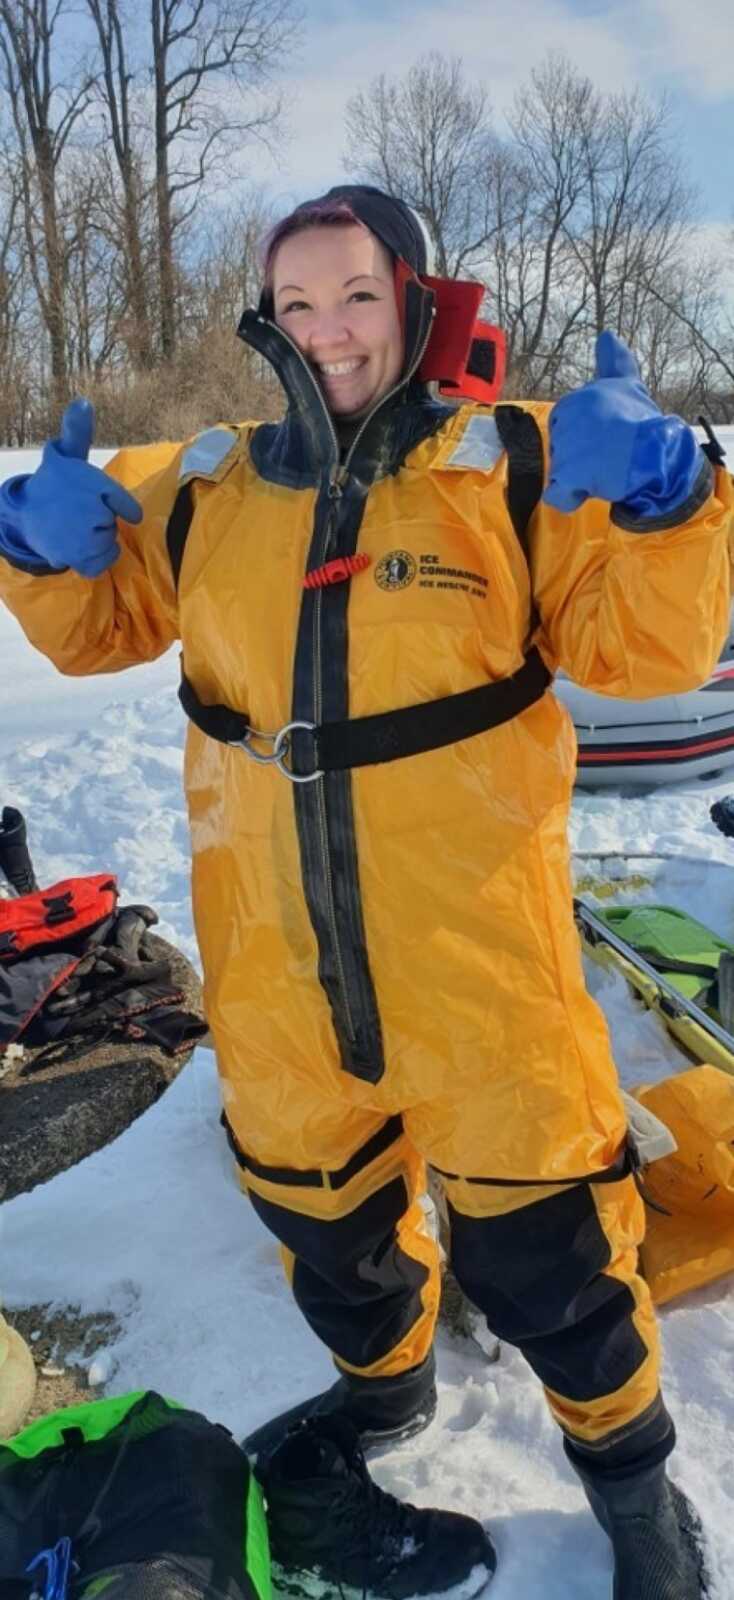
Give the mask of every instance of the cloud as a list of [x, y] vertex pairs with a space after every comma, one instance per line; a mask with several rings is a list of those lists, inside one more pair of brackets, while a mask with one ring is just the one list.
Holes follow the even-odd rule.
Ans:
[[561, 49], [602, 88], [619, 89], [628, 81], [634, 62], [624, 37], [600, 36], [599, 20], [575, 17], [564, 0], [516, 0], [511, 28], [499, 7], [484, 0], [457, 0], [451, 7], [450, 41], [447, 37], [447, 11], [443, 0], [413, 0], [396, 8], [391, 21], [375, 20], [364, 10], [344, 6], [338, 17], [321, 26], [315, 16], [310, 22], [308, 42], [295, 71], [286, 77], [286, 101], [293, 138], [291, 147], [282, 152], [281, 174], [295, 190], [340, 175], [347, 99], [383, 72], [392, 77], [402, 76], [420, 55], [432, 50], [463, 56], [468, 76], [484, 84], [496, 111], [508, 108], [516, 90], [550, 49]]
[[734, 35], [732, 0], [707, 0], [705, 12], [697, 11], [690, 0], [603, 0], [592, 8], [583, 0], [515, 0], [511, 15], [494, 0], [454, 0], [448, 13], [445, 0], [409, 0], [395, 5], [388, 18], [349, 0], [336, 10], [319, 11], [318, 0], [312, 0], [305, 43], [297, 64], [282, 77], [292, 138], [262, 176], [286, 204], [343, 177], [344, 113], [348, 99], [382, 73], [399, 78], [423, 54], [431, 50], [462, 56], [468, 77], [485, 85], [497, 118], [510, 107], [515, 93], [550, 50], [561, 51], [603, 91], [613, 92], [638, 87], [654, 95], [666, 88], [681, 98], [712, 102], [731, 93], [731, 63]]
[[734, 109], [734, 71], [731, 63], [734, 53], [734, 10], [730, 0], [706, 0], [705, 7], [698, 8], [687, 0], [645, 0], [641, 8], [646, 14], [647, 29], [655, 32], [663, 70], [678, 78], [692, 98], [711, 101], [732, 99]]

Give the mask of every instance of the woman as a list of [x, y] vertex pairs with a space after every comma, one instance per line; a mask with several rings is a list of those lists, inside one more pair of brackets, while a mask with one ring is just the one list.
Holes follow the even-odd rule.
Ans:
[[689, 1507], [665, 1476], [675, 1431], [659, 1394], [657, 1332], [648, 1292], [635, 1267], [644, 1216], [627, 1155], [625, 1119], [603, 1018], [585, 990], [572, 914], [566, 825], [574, 772], [574, 730], [546, 685], [558, 665], [590, 689], [638, 698], [688, 690], [709, 674], [727, 632], [729, 484], [680, 419], [660, 417], [622, 341], [602, 335], [595, 380], [552, 411], [550, 482], [525, 534], [533, 473], [548, 435], [548, 405], [449, 407], [425, 388], [434, 350], [461, 343], [471, 378], [474, 343], [446, 286], [427, 278], [424, 234], [407, 206], [355, 185], [298, 210], [272, 236], [260, 308], [243, 316], [240, 335], [274, 365], [290, 402], [282, 423], [213, 430], [151, 472], [149, 451], [125, 452], [110, 469], [127, 489], [89, 466], [90, 414], [75, 402], [35, 476], [3, 486], [1, 592], [32, 640], [66, 673], [115, 670], [183, 641], [183, 703], [192, 719], [186, 759], [196, 921], [230, 1136], [254, 1207], [281, 1241], [297, 1302], [342, 1372], [334, 1388], [252, 1435], [247, 1447], [266, 1456], [295, 1417], [345, 1415], [366, 1441], [402, 1435], [429, 1419], [434, 1403], [432, 1340], [439, 1290], [436, 1254], [419, 1203], [427, 1160], [444, 1176], [456, 1277], [499, 1337], [519, 1346], [542, 1382], [571, 1460], [615, 1549], [617, 1600], [641, 1600], [656, 1575], [660, 1600], [688, 1600], [703, 1593]]

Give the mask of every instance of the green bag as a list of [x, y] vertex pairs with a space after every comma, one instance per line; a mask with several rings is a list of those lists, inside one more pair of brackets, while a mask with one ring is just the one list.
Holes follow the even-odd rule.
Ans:
[[720, 1020], [719, 982], [723, 957], [734, 957], [734, 948], [688, 914], [669, 906], [643, 905], [644, 906], [594, 908], [594, 914], [685, 997]]
[[151, 1391], [138, 1392], [62, 1410], [42, 1418], [0, 1445], [0, 1593], [4, 1600], [29, 1600], [33, 1591], [44, 1600], [271, 1600], [268, 1539], [262, 1497], [247, 1457], [224, 1427]]

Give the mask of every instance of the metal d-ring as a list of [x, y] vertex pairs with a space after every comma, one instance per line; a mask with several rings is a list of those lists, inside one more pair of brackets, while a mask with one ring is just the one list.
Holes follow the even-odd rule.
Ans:
[[274, 752], [270, 754], [263, 754], [254, 749], [251, 742], [254, 739], [273, 742], [274, 747], [278, 737], [278, 733], [266, 733], [249, 727], [242, 739], [233, 742], [243, 750], [245, 754], [257, 764], [266, 765], [278, 764], [279, 758]]
[[313, 733], [316, 729], [316, 724], [305, 721], [295, 720], [284, 725], [275, 736], [273, 758], [281, 773], [294, 783], [308, 783], [320, 778], [324, 775], [322, 770], [317, 770], [310, 774], [304, 775], [297, 775], [285, 765], [285, 757], [290, 747], [290, 734], [293, 729], [303, 729]]

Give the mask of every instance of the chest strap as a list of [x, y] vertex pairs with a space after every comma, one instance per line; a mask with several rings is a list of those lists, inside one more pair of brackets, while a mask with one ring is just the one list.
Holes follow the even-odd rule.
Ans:
[[[397, 760], [453, 744], [500, 725], [520, 714], [542, 697], [552, 678], [536, 648], [531, 649], [516, 674], [457, 694], [379, 714], [321, 724], [289, 723], [276, 733], [261, 733], [251, 727], [247, 715], [223, 705], [204, 705], [184, 672], [178, 694], [186, 715], [204, 734], [226, 744], [238, 746], [258, 764], [276, 765], [285, 776], [296, 782], [309, 782], [327, 773]], [[264, 754], [257, 748], [260, 741], [272, 744], [272, 752]]]

